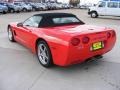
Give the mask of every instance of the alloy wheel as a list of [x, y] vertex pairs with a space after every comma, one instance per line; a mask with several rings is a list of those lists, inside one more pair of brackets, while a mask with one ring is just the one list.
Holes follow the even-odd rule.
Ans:
[[44, 44], [40, 44], [38, 47], [38, 57], [40, 61], [43, 65], [46, 65], [49, 61], [49, 57], [47, 49], [45, 45]]

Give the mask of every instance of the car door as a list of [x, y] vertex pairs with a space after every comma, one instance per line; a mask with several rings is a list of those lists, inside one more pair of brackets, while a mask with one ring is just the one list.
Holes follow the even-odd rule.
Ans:
[[116, 0], [115, 2], [109, 1], [111, 2], [108, 2], [107, 6], [107, 10], [106, 11], [107, 15], [114, 16], [119, 16], [120, 15], [120, 11], [119, 4]]
[[106, 15], [106, 2], [102, 1], [100, 1], [97, 6], [96, 10], [99, 15]]
[[3, 9], [1, 4], [0, 7], [0, 12], [3, 12]]
[[31, 47], [31, 41], [35, 39], [36, 37], [34, 33], [34, 31], [38, 29], [40, 21], [41, 21], [42, 17], [40, 16], [33, 16], [23, 22], [23, 26], [22, 27], [18, 27], [17, 32], [16, 30], [16, 34], [17, 34], [19, 39], [20, 39], [22, 43], [26, 45], [27, 47]]

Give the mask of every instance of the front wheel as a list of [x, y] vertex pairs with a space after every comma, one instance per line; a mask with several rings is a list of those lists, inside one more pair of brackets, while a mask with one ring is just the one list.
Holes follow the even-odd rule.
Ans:
[[49, 47], [46, 42], [42, 40], [43, 41], [38, 41], [37, 48], [37, 56], [39, 61], [41, 65], [48, 68], [49, 67], [53, 66], [53, 64], [51, 52], [49, 48]]
[[97, 18], [98, 16], [97, 12], [91, 12], [91, 18]]
[[34, 9], [33, 7], [32, 11], [36, 11], [35, 7]]
[[3, 14], [6, 14], [8, 12], [4, 11], [3, 10]]
[[8, 29], [8, 39], [12, 42], [16, 41], [14, 40], [14, 36], [11, 28], [9, 26]]

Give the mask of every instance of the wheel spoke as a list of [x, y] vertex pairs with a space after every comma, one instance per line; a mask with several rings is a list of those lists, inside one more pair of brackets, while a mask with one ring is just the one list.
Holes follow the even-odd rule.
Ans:
[[41, 45], [40, 46], [40, 50], [42, 53], [45, 52], [45, 46]]
[[46, 59], [48, 59], [48, 56], [45, 56]]

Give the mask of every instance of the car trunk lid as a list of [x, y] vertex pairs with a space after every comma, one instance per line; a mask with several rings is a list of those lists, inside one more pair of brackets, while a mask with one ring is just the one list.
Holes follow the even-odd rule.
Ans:
[[106, 29], [105, 27], [101, 27], [89, 25], [78, 25], [80, 26], [75, 26], [66, 28], [60, 31], [64, 32], [74, 35], [84, 34], [91, 33], [95, 33], [103, 31], [107, 30]]

